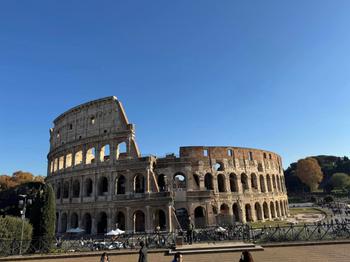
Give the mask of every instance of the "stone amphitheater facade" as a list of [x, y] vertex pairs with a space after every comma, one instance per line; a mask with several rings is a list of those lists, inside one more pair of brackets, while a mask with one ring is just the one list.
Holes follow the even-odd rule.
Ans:
[[180, 147], [180, 155], [170, 154], [160, 158], [155, 156], [141, 156], [135, 138], [135, 128], [128, 120], [122, 105], [115, 97], [106, 97], [77, 106], [58, 116], [54, 121], [54, 127], [50, 129], [50, 151], [48, 155], [48, 173], [47, 180], [53, 187], [56, 195], [57, 213], [56, 233], [64, 233], [70, 228], [82, 227], [89, 234], [101, 234], [117, 227], [128, 232], [153, 232], [157, 230], [172, 232], [180, 228], [185, 229], [189, 219], [193, 220], [197, 228], [221, 224], [230, 225], [236, 223], [282, 219], [289, 215], [287, 194], [285, 184], [281, 157], [275, 153], [264, 150], [227, 146], [219, 147], [196, 146]]

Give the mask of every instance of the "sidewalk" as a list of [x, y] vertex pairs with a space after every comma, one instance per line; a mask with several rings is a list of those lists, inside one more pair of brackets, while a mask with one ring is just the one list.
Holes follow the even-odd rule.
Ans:
[[[297, 246], [271, 247], [265, 247], [263, 251], [253, 252], [254, 261], [257, 262], [307, 262], [329, 262], [333, 261], [338, 262], [346, 262], [350, 261], [350, 243], [344, 244], [335, 244], [319, 245]], [[187, 262], [230, 262], [239, 261], [240, 256], [240, 252], [225, 252], [223, 253], [216, 253], [210, 254], [206, 253], [196, 254], [188, 254], [184, 255], [184, 261]], [[63, 262], [67, 261], [78, 262], [94, 262], [99, 261], [99, 257], [103, 252], [99, 252], [91, 256], [70, 257], [49, 259], [44, 256], [40, 259], [22, 259], [10, 260], [13, 261], [22, 261], [39, 262], [48, 261]], [[137, 262], [138, 254], [134, 253], [115, 254], [110, 256], [112, 262], [118, 261], [119, 262], [131, 262], [133, 261]], [[159, 252], [155, 253], [149, 253], [149, 257], [148, 261], [153, 262], [168, 262], [172, 260], [172, 256], [167, 255], [163, 252]]]

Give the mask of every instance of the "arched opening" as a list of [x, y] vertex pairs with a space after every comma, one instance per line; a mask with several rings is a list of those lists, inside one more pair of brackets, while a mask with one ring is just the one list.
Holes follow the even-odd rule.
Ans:
[[217, 224], [222, 225], [220, 224], [225, 225], [233, 223], [231, 221], [232, 218], [230, 217], [229, 210], [229, 206], [226, 204], [222, 204], [220, 207], [220, 213], [217, 217]]
[[274, 205], [274, 203], [272, 202], [270, 202], [270, 210], [272, 218], [275, 218], [276, 216]]
[[276, 182], [275, 175], [272, 175], [272, 178], [273, 188], [275, 192], [277, 188], [276, 186]]
[[279, 192], [281, 192], [281, 188], [280, 179], [278, 175], [276, 177], [277, 183], [276, 181], [277, 185], [277, 188]]
[[88, 177], [85, 181], [84, 194], [85, 192], [84, 196], [89, 197], [91, 197], [93, 192], [93, 184], [91, 179], [89, 178]]
[[64, 182], [63, 193], [63, 198], [68, 198], [69, 196], [69, 182], [67, 181]]
[[64, 156], [60, 156], [62, 157], [59, 157], [59, 165], [58, 169], [60, 170], [64, 168]]
[[280, 217], [281, 215], [278, 201], [276, 201], [275, 204], [277, 216]]
[[66, 168], [68, 168], [72, 166], [72, 153], [70, 153], [66, 155], [65, 169]]
[[269, 174], [266, 176], [268, 191], [271, 192], [272, 192], [272, 188], [270, 175]]
[[86, 153], [86, 164], [90, 164], [95, 162], [95, 156], [96, 154], [94, 146], [93, 148], [89, 148]]
[[102, 234], [107, 233], [107, 214], [104, 212], [100, 212], [99, 217], [98, 215], [97, 228], [97, 232], [98, 234]]
[[225, 215], [229, 215], [229, 208], [227, 204], [222, 204], [220, 207], [220, 214]]
[[285, 210], [282, 203], [282, 199], [280, 202], [280, 205], [281, 215], [284, 216], [286, 215]]
[[153, 224], [155, 229], [158, 225], [159, 226], [161, 231], [165, 231], [166, 229], [166, 215], [164, 211], [160, 209], [159, 209], [155, 211], [153, 219], [154, 224]]
[[126, 187], [126, 180], [124, 176], [123, 175], [119, 175], [121, 176], [117, 177], [116, 182], [116, 192], [114, 193], [119, 194], [125, 194], [126, 190], [125, 191]]
[[199, 206], [194, 210], [194, 218], [195, 227], [198, 228], [204, 228], [206, 226], [205, 209], [203, 207]]
[[213, 165], [213, 169], [216, 171], [224, 171], [224, 167], [223, 163], [219, 162], [218, 162]]
[[76, 214], [75, 212], [71, 214], [71, 218], [70, 225], [71, 228], [77, 228], [78, 226], [78, 217], [77, 212]]
[[250, 204], [246, 204], [245, 206], [246, 220], [247, 222], [251, 222], [253, 221], [252, 216], [251, 208]]
[[267, 219], [269, 219], [269, 210], [268, 206], [266, 202], [264, 202], [263, 205], [264, 218]]
[[80, 184], [79, 180], [74, 180], [73, 185], [73, 197], [75, 197], [75, 198], [80, 196]]
[[266, 192], [266, 188], [264, 179], [263, 175], [260, 175], [260, 186], [261, 192]]
[[116, 159], [123, 158], [125, 158], [127, 155], [127, 146], [126, 142], [123, 142], [117, 145], [116, 155]]
[[255, 173], [252, 173], [251, 176], [251, 185], [254, 190], [258, 190], [258, 181], [257, 177]]
[[176, 217], [180, 225], [182, 230], [186, 230], [188, 225], [188, 213], [186, 208], [179, 208], [181, 209], [176, 209], [175, 214], [176, 212]]
[[141, 174], [137, 174], [134, 178], [134, 192], [137, 193], [144, 193], [145, 191], [145, 179], [143, 175]]
[[61, 216], [61, 233], [65, 233], [67, 230], [67, 214], [65, 213], [64, 212]]
[[239, 222], [240, 220], [240, 215], [239, 217], [240, 212], [239, 209], [239, 205], [236, 203], [234, 203], [232, 207], [233, 211], [233, 217], [234, 215], [233, 220], [235, 222]]
[[226, 192], [226, 185], [225, 176], [223, 174], [219, 174], [217, 177], [218, 187], [218, 191], [221, 192]]
[[145, 216], [143, 212], [139, 210], [135, 212], [133, 216], [134, 226], [134, 232], [144, 232], [145, 230]]
[[165, 176], [164, 174], [160, 174], [157, 179], [159, 190], [161, 192], [162, 192], [166, 191], [166, 187]]
[[174, 189], [180, 191], [181, 191], [185, 189], [186, 189], [186, 178], [184, 174], [179, 172], [174, 175]]
[[243, 173], [241, 175], [241, 180], [243, 192], [249, 190], [248, 179], [247, 175]]
[[211, 190], [215, 189], [213, 187], [213, 178], [212, 174], [208, 173], [207, 173], [204, 178], [204, 182], [206, 190]]
[[86, 234], [91, 234], [92, 223], [92, 219], [90, 214], [89, 213], [85, 213], [83, 217], [82, 224], [83, 229], [84, 229]]
[[103, 196], [108, 194], [108, 180], [105, 176], [99, 178], [98, 189], [98, 194], [99, 196]]
[[255, 208], [256, 216], [257, 220], [262, 220], [263, 218], [261, 206], [257, 201], [255, 204]]
[[198, 191], [200, 188], [200, 179], [198, 175], [197, 174], [193, 174], [193, 178], [195, 183], [194, 184], [195, 187]]
[[61, 195], [61, 183], [58, 183], [57, 185], [56, 194], [56, 198], [59, 199], [60, 199]]
[[231, 175], [230, 173], [230, 188], [231, 192], [238, 192], [237, 177], [233, 172]]
[[74, 158], [74, 166], [76, 166], [82, 164], [83, 158], [82, 150], [81, 150], [77, 152], [76, 151]]
[[119, 211], [116, 216], [116, 227], [122, 230], [125, 230], [126, 226], [125, 225], [125, 216], [123, 212]]
[[100, 151], [100, 161], [102, 162], [109, 161], [110, 157], [110, 148], [109, 144], [107, 144], [103, 146]]

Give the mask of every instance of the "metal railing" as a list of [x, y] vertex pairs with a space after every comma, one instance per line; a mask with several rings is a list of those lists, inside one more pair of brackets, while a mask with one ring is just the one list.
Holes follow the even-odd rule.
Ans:
[[[52, 240], [52, 247], [47, 250], [47, 239], [22, 240], [22, 245], [20, 240], [4, 239], [0, 239], [0, 256], [5, 256], [32, 253], [56, 253], [79, 252], [99, 250], [106, 250], [135, 249], [139, 248], [139, 244], [142, 240], [150, 249], [155, 248], [173, 248], [176, 242], [181, 241], [187, 242], [187, 232], [167, 233], [169, 232], [161, 232], [157, 233], [148, 233], [126, 234], [113, 237], [99, 236], [86, 236], [64, 237]], [[193, 235], [193, 241], [198, 243], [226, 241], [237, 241], [252, 242], [261, 244], [283, 242], [310, 241], [339, 240], [346, 240], [350, 239], [350, 223], [345, 221], [336, 223], [323, 223], [304, 225], [296, 225], [269, 227], [253, 228], [248, 225], [241, 224], [225, 227], [214, 227], [194, 230]]]

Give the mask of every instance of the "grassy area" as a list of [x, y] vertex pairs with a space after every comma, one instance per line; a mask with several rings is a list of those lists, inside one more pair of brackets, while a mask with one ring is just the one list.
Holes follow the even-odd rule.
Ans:
[[[328, 216], [329, 218], [331, 214], [330, 212], [320, 208], [308, 207], [304, 207], [306, 208], [291, 208], [289, 209], [291, 217], [292, 216], [299, 214], [322, 214], [326, 215], [326, 219]], [[276, 227], [277, 225], [282, 226], [290, 225], [290, 222], [282, 220], [276, 220], [274, 221], [267, 221], [263, 222], [259, 221], [251, 223], [249, 224], [254, 228], [258, 228], [266, 226], [267, 227], [269, 226]]]

